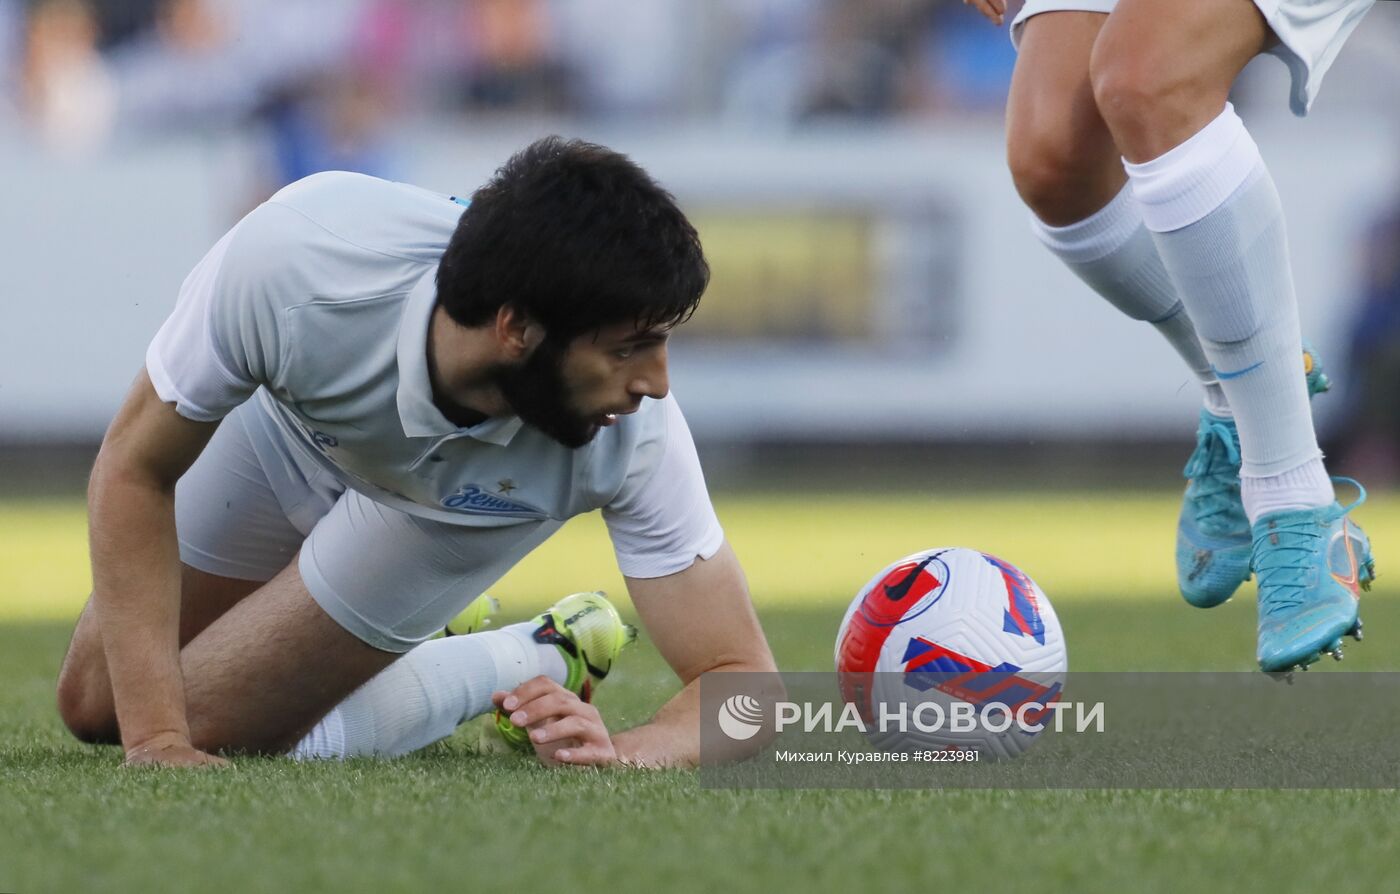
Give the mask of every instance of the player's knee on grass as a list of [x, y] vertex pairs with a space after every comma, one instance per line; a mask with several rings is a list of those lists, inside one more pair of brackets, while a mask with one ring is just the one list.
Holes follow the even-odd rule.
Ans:
[[[99, 628], [90, 602], [77, 624], [61, 669], [56, 689], [56, 702], [60, 717], [72, 735], [82, 742], [93, 744], [116, 744], [120, 739]], [[182, 569], [182, 601], [180, 643], [182, 648], [204, 629], [259, 586], [259, 582], [218, 577], [185, 565]]]
[[82, 641], [76, 636], [65, 660], [57, 683], [56, 698], [59, 715], [69, 732], [80, 741], [89, 744], [114, 744], [120, 740], [103, 656], [100, 645]]

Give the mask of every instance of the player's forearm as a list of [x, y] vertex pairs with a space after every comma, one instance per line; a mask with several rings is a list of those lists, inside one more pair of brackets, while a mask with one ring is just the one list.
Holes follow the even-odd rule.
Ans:
[[699, 761], [699, 681], [695, 680], [685, 687], [663, 706], [649, 722], [613, 736], [613, 743], [620, 762], [627, 765], [652, 768], [696, 766]]
[[174, 520], [173, 484], [121, 468], [120, 463], [99, 458], [89, 489], [90, 548], [94, 582], [93, 603], [97, 613], [123, 743], [128, 749], [163, 733], [188, 737], [179, 653], [180, 570]]
[[[642, 767], [694, 767], [700, 762], [700, 692], [701, 680], [697, 677], [661, 707], [653, 718], [641, 726], [616, 734], [612, 739], [620, 762]], [[712, 669], [719, 672], [739, 672], [773, 674], [775, 669], [771, 662], [758, 662], [750, 664], [729, 664]], [[748, 754], [725, 754], [722, 759], [739, 759]]]

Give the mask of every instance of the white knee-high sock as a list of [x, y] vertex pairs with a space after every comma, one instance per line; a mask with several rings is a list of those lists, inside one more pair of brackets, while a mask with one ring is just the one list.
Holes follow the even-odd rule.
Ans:
[[1301, 338], [1282, 209], [1277, 192], [1257, 147], [1229, 103], [1221, 114], [1193, 137], [1159, 157], [1141, 164], [1124, 163], [1144, 217], [1228, 399], [1239, 428], [1242, 452], [1242, 496], [1251, 522], [1267, 512], [1324, 505], [1334, 499], [1315, 436], [1299, 346]]
[[338, 759], [359, 756], [395, 757], [415, 751], [451, 734], [461, 722], [493, 709], [489, 698], [494, 691], [512, 689], [534, 676], [545, 674], [563, 684], [567, 670], [556, 646], [533, 641], [534, 624], [522, 623], [496, 630], [434, 640], [420, 644], [362, 686], [335, 708], [289, 753], [295, 759]]
[[1201, 346], [1195, 330], [1146, 227], [1130, 185], [1126, 185], [1110, 203], [1086, 219], [1063, 227], [1051, 227], [1032, 215], [1030, 226], [1041, 242], [1083, 282], [1132, 319], [1151, 323], [1168, 341], [1203, 385], [1206, 409], [1218, 416], [1230, 416], [1230, 407]]

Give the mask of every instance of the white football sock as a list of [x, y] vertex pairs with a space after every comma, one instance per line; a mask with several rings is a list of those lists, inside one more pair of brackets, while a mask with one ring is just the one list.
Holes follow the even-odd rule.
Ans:
[[295, 759], [338, 759], [359, 756], [395, 757], [415, 751], [451, 734], [461, 722], [493, 709], [490, 697], [494, 691], [511, 689], [542, 673], [563, 684], [568, 671], [556, 645], [536, 643], [531, 636], [536, 625], [523, 622], [497, 630], [432, 640], [417, 646], [355, 691], [331, 712], [289, 753]]
[[1242, 491], [1248, 516], [1255, 521], [1262, 491], [1271, 492], [1270, 511], [1328, 505], [1335, 497], [1321, 465], [1300, 351], [1301, 338], [1281, 203], [1257, 147], [1229, 103], [1223, 113], [1194, 136], [1158, 158], [1141, 164], [1125, 163], [1141, 212], [1226, 394], [1240, 432], [1242, 455]]
[[[1248, 477], [1242, 478], [1242, 496], [1247, 517], [1252, 521], [1272, 512], [1330, 503], [1334, 498], [1334, 490], [1320, 455], [1296, 469], [1278, 475], [1256, 478]], [[1325, 494], [1324, 503], [1316, 503], [1317, 498]]]
[[1032, 215], [1030, 226], [1041, 242], [1087, 285], [1132, 319], [1151, 323], [1164, 336], [1203, 385], [1206, 408], [1217, 416], [1229, 417], [1230, 407], [1205, 355], [1189, 317], [1162, 262], [1153, 238], [1144, 226], [1141, 211], [1128, 185], [1110, 203], [1087, 219], [1062, 227], [1051, 227]]

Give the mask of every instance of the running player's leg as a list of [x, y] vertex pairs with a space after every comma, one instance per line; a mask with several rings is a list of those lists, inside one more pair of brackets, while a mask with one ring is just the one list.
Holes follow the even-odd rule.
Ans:
[[1336, 504], [1314, 432], [1301, 358], [1299, 324], [1281, 204], [1255, 144], [1226, 99], [1242, 67], [1276, 39], [1259, 10], [1248, 0], [1121, 0], [1096, 42], [1092, 65], [1095, 96], [1120, 148], [1143, 215], [1225, 391], [1237, 423], [1242, 451], [1242, 497], [1253, 531], [1252, 567], [1259, 577], [1259, 665], [1273, 672], [1309, 663], [1325, 650], [1340, 658], [1341, 635], [1360, 632], [1356, 595], [1373, 574], [1368, 540]]
[[1008, 104], [1009, 159], [1018, 190], [1033, 212], [1031, 227], [1042, 243], [1084, 282], [1133, 319], [1151, 322], [1175, 349], [1202, 384], [1204, 395], [1196, 447], [1186, 465], [1188, 484], [1178, 522], [1175, 552], [1179, 588], [1187, 602], [1205, 608], [1225, 602], [1249, 576], [1250, 528], [1240, 503], [1238, 446], [1228, 404], [1133, 196], [1113, 137], [1096, 106], [1090, 76], [1090, 57], [1108, 14], [1082, 11], [1053, 11], [1032, 15], [1020, 27], [1018, 60]]
[[1107, 205], [1123, 189], [1126, 179], [1113, 137], [1095, 105], [1088, 67], [1093, 46], [1107, 15], [1103, 13], [1064, 10], [1030, 16], [1020, 27], [1017, 60], [1007, 102], [1007, 149], [1009, 166], [1020, 197], [1042, 222], [1052, 226], [1065, 226], [1086, 219]]
[[1220, 379], [1238, 425], [1243, 455], [1243, 498], [1251, 520], [1270, 510], [1327, 505], [1333, 497], [1315, 437], [1299, 345], [1301, 340], [1281, 204], [1255, 144], [1227, 102], [1230, 87], [1247, 62], [1270, 46], [1273, 34], [1251, 0], [1121, 0], [1095, 43], [1092, 74], [1097, 102], [1124, 156], [1145, 219]]
[[1090, 76], [1090, 54], [1107, 15], [1101, 12], [1060, 10], [1035, 14], [1019, 24], [1019, 55], [1008, 100], [1007, 123], [1008, 161], [1017, 190], [1033, 213], [1032, 228], [1040, 240], [1082, 280], [1130, 318], [1154, 324], [1204, 385], [1207, 407], [1218, 416], [1228, 415], [1229, 410], [1149, 233], [1143, 226], [1138, 206], [1126, 184], [1119, 150], [1095, 103]]

